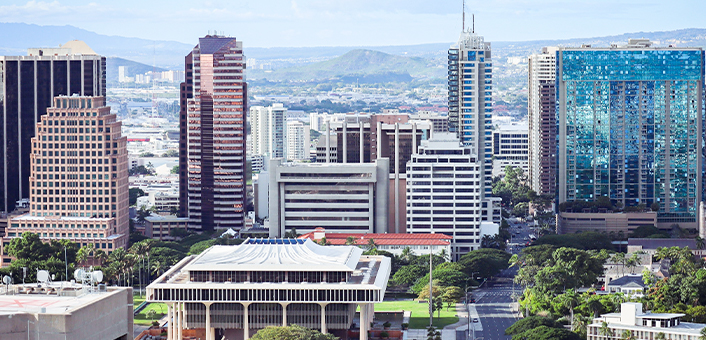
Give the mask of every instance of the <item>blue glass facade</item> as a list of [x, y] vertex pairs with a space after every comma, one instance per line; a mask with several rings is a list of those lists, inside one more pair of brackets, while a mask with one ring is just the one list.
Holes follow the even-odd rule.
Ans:
[[704, 76], [704, 55], [701, 49], [562, 49], [557, 52], [557, 100], [560, 137], [559, 154], [559, 202], [581, 200], [592, 201], [601, 196], [609, 197], [613, 203], [627, 207], [643, 205], [649, 209], [655, 203], [659, 204], [658, 218], [659, 222], [695, 222], [698, 204], [701, 199], [702, 88]]

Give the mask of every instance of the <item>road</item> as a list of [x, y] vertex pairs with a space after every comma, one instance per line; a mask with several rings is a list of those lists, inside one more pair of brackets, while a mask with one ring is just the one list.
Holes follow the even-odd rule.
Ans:
[[[513, 284], [512, 280], [517, 272], [517, 268], [509, 268], [500, 273], [498, 276], [490, 280], [473, 292], [477, 303], [469, 305], [470, 309], [471, 318], [478, 318], [479, 322], [474, 324], [476, 329], [475, 336], [477, 340], [508, 340], [512, 337], [504, 335], [505, 329], [509, 328], [517, 319], [517, 315], [511, 310], [512, 297], [512, 293], [521, 294], [521, 287], [515, 285], [513, 291]], [[532, 233], [526, 222], [509, 220], [513, 237], [513, 243], [521, 243], [524, 247], [524, 243], [528, 241], [528, 237]], [[472, 339], [473, 333], [469, 336], [463, 332], [457, 332], [457, 340], [461, 340]], [[519, 253], [522, 247], [517, 246], [507, 249], [512, 253]]]

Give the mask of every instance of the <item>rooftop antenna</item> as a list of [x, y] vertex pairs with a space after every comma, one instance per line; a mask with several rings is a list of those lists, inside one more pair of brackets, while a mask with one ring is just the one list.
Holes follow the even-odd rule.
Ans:
[[462, 13], [463, 13], [462, 20], [462, 32], [465, 32], [465, 0], [463, 0], [463, 4]]
[[472, 13], [472, 33], [475, 33], [474, 27], [475, 27], [474, 13], [473, 15]]

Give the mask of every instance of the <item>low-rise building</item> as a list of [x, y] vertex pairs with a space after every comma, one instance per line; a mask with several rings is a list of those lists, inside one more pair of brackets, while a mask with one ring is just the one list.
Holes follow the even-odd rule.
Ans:
[[[663, 339], [699, 340], [701, 336], [701, 331], [706, 325], [702, 324], [683, 322], [680, 321], [684, 314], [668, 313], [653, 313], [649, 311], [643, 312], [643, 308], [642, 303], [637, 303], [630, 302], [626, 303], [621, 303], [621, 312], [604, 314], [599, 317], [593, 319], [593, 323], [587, 326], [587, 340], [619, 339], [623, 339], [623, 332], [628, 331], [634, 340], [649, 340], [656, 339], [658, 334], [664, 334]], [[609, 334], [603, 334], [602, 328], [605, 321], [609, 330]]]
[[524, 122], [519, 124], [507, 125], [500, 125], [493, 133], [493, 177], [504, 177], [506, 167], [519, 168], [523, 170], [525, 174], [529, 174], [529, 133], [527, 124]]
[[586, 231], [592, 231], [617, 234], [622, 233], [626, 236], [640, 226], [657, 226], [657, 213], [653, 212], [618, 213], [606, 212], [592, 213], [590, 212], [560, 212], [557, 216], [557, 234], [571, 234]]
[[171, 215], [167, 216], [162, 216], [154, 214], [145, 218], [145, 236], [162, 241], [171, 241], [175, 239], [175, 237], [171, 236], [172, 230], [177, 229], [187, 230], [188, 224], [188, 218]]
[[147, 301], [167, 303], [168, 309], [168, 340], [181, 339], [185, 329], [202, 330], [205, 339], [248, 339], [260, 329], [270, 326], [285, 326], [294, 324], [347, 338], [355, 319], [356, 308], [360, 308], [359, 328], [361, 340], [367, 340], [367, 331], [373, 319], [374, 304], [383, 301], [391, 268], [391, 260], [384, 256], [364, 256], [362, 250], [356, 246], [327, 247], [319, 245], [310, 240], [292, 239], [247, 239], [243, 244], [235, 246], [213, 246], [199, 255], [187, 256], [147, 287]]
[[451, 253], [451, 245], [452, 237], [441, 233], [431, 234], [384, 233], [367, 233], [363, 234], [345, 233], [327, 233], [324, 228], [316, 228], [314, 232], [307, 233], [300, 236], [299, 239], [310, 239], [319, 242], [325, 239], [326, 244], [335, 246], [346, 245], [355, 245], [361, 247], [366, 247], [370, 246], [372, 241], [378, 250], [385, 251], [400, 256], [403, 252], [405, 248], [409, 248], [413, 255], [427, 255], [430, 251], [434, 254], [438, 254], [443, 252], [449, 257]]
[[618, 278], [606, 283], [605, 287], [605, 291], [611, 293], [622, 293], [629, 296], [642, 297], [647, 286], [643, 281], [643, 278], [641, 274], [636, 274], [634, 275], [626, 275], [622, 277]]
[[645, 254], [652, 255], [656, 254], [658, 248], [671, 247], [677, 247], [682, 248], [687, 247], [697, 256], [701, 257], [706, 256], [706, 250], [703, 244], [698, 244], [696, 239], [690, 238], [628, 238], [628, 253], [641, 252]]
[[[271, 159], [268, 168], [269, 177], [268, 192], [270, 231], [270, 237], [280, 237], [295, 228], [300, 233], [313, 232], [315, 228], [322, 227], [331, 231], [353, 233], [387, 232], [389, 191], [389, 159], [378, 159], [371, 163], [286, 163], [279, 159]], [[260, 181], [264, 180], [261, 175]]]
[[6, 285], [0, 286], [0, 340], [39, 340], [70, 339], [74, 340], [113, 339], [124, 340], [133, 339], [133, 299], [132, 288], [120, 287], [95, 287], [91, 293], [86, 285], [62, 282], [44, 284]]

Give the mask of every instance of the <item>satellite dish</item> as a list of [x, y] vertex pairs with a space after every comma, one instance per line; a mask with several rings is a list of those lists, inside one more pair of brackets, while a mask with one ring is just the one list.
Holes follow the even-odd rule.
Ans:
[[7, 285], [10, 285], [12, 281], [12, 278], [11, 277], [6, 275], [6, 276], [3, 277], [3, 283]]
[[81, 268], [77, 269], [76, 269], [74, 273], [74, 277], [77, 282], [83, 282], [84, 280], [85, 275], [85, 271]]
[[50, 275], [48, 271], [44, 270], [39, 270], [37, 273], [37, 278], [38, 282], [42, 283], [46, 283], [49, 281], [50, 277]]
[[102, 282], [103, 278], [103, 274], [101, 270], [92, 272], [92, 277], [93, 281], [98, 282]]

